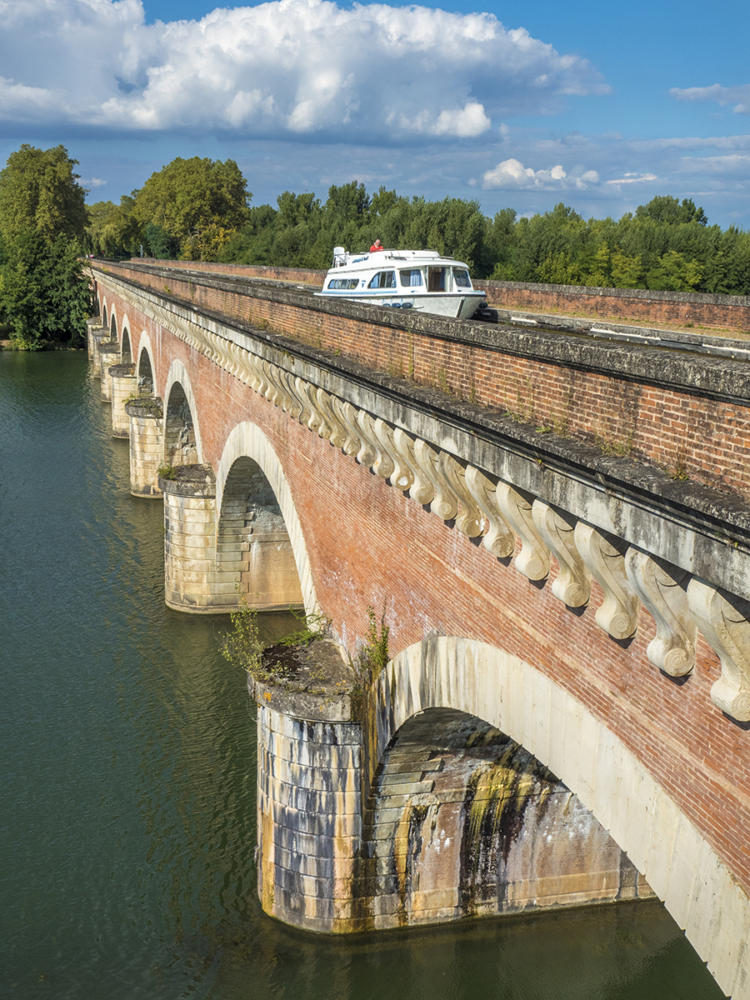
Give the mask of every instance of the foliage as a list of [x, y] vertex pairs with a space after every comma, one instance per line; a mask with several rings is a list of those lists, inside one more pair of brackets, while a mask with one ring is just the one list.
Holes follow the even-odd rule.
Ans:
[[89, 237], [93, 250], [108, 257], [141, 253], [158, 258], [176, 257], [278, 266], [324, 269], [330, 265], [333, 246], [342, 245], [355, 252], [365, 251], [378, 236], [386, 247], [430, 248], [465, 261], [475, 277], [512, 281], [737, 294], [750, 294], [750, 233], [709, 225], [704, 210], [690, 200], [661, 195], [619, 219], [585, 219], [562, 202], [547, 212], [520, 219], [512, 208], [504, 208], [491, 219], [483, 215], [477, 202], [451, 198], [431, 202], [419, 197], [409, 199], [383, 187], [371, 195], [359, 181], [330, 186], [325, 202], [310, 193], [282, 192], [275, 205], [248, 206], [244, 179], [234, 161], [218, 162], [196, 157], [176, 160], [151, 176], [140, 191], [122, 199], [119, 207], [107, 202], [92, 206]]
[[2, 270], [2, 300], [12, 340], [17, 348], [35, 350], [54, 342], [75, 345], [83, 339], [90, 310], [89, 284], [83, 275], [78, 243], [60, 234], [51, 244], [38, 233], [28, 232], [7, 243], [7, 258]]
[[21, 148], [9, 156], [6, 167], [0, 172], [0, 231], [6, 240], [13, 240], [31, 232], [37, 233], [51, 243], [60, 235], [82, 239], [87, 221], [84, 190], [78, 183], [78, 176], [73, 170], [78, 161], [70, 159], [62, 144], [49, 150], [41, 150], [24, 143]]
[[264, 645], [261, 639], [257, 619], [257, 611], [243, 602], [238, 609], [230, 614], [231, 630], [225, 634], [221, 647], [221, 652], [225, 659], [233, 665], [244, 670], [255, 678], [262, 672], [262, 657]]
[[361, 683], [366, 689], [380, 675], [389, 662], [389, 628], [385, 623], [384, 612], [378, 620], [372, 607], [367, 608], [368, 621], [365, 644], [359, 650], [355, 667]]
[[0, 176], [0, 309], [14, 343], [19, 348], [38, 349], [52, 342], [77, 344], [85, 335], [85, 323], [90, 307], [88, 284], [81, 263], [81, 242], [87, 217], [84, 201], [85, 193], [74, 172], [75, 160], [70, 159], [62, 145], [43, 151], [25, 144], [11, 156]]
[[230, 614], [231, 630], [226, 633], [221, 648], [222, 655], [232, 664], [243, 669], [256, 680], [264, 681], [288, 678], [296, 668], [295, 652], [328, 635], [331, 620], [320, 614], [301, 614], [293, 613], [300, 623], [300, 627], [267, 650], [261, 638], [256, 610], [249, 607], [243, 599], [238, 609]]
[[[246, 181], [234, 160], [214, 161], [207, 158], [193, 157], [189, 159], [177, 158], [159, 171], [151, 175], [141, 189], [134, 193], [132, 215], [152, 251], [168, 248], [186, 259], [213, 260], [234, 232], [247, 221], [249, 196], [246, 190]], [[148, 226], [153, 228], [145, 233]]]

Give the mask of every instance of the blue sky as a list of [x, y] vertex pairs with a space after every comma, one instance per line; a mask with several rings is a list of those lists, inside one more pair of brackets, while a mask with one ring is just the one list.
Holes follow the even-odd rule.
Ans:
[[223, 8], [197, 0], [0, 0], [0, 164], [24, 141], [44, 147], [62, 142], [75, 159], [90, 201], [119, 201], [177, 155], [235, 159], [246, 176], [253, 204], [273, 203], [283, 190], [312, 191], [324, 199], [329, 186], [359, 179], [373, 192], [382, 184], [402, 194], [476, 199], [488, 216], [508, 206], [523, 214], [549, 210], [561, 200], [586, 216], [619, 216], [661, 193], [690, 198], [704, 207], [710, 222], [750, 229], [750, 4], [738, 0], [611, 4], [496, 1], [489, 5], [431, 0], [421, 5], [336, 3], [331, 0], [284, 0]]

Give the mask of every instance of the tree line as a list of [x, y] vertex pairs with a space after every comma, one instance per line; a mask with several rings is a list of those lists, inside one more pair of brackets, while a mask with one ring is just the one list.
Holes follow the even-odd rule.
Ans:
[[274, 205], [254, 205], [243, 174], [233, 160], [219, 161], [196, 157], [174, 159], [117, 204], [106, 200], [87, 206], [73, 160], [62, 145], [42, 151], [24, 143], [0, 173], [0, 321], [18, 346], [33, 348], [52, 342], [70, 342], [83, 335], [90, 301], [80, 258], [86, 253], [115, 259], [140, 256], [326, 269], [336, 245], [355, 251], [366, 250], [377, 236], [386, 247], [436, 250], [467, 262], [474, 277], [513, 281], [750, 295], [750, 231], [709, 225], [705, 212], [691, 200], [660, 195], [619, 219], [587, 219], [562, 202], [546, 213], [520, 217], [509, 207], [488, 218], [476, 202], [450, 198], [432, 202], [420, 197], [407, 198], [383, 187], [372, 194], [359, 182], [330, 186], [325, 202], [311, 193], [282, 192]]
[[122, 198], [119, 205], [104, 201], [91, 206], [88, 234], [92, 251], [103, 256], [145, 256], [322, 269], [329, 267], [334, 245], [357, 252], [366, 250], [377, 236], [386, 247], [436, 250], [467, 262], [474, 277], [500, 280], [750, 295], [750, 233], [733, 226], [725, 230], [709, 224], [703, 209], [690, 200], [661, 195], [618, 219], [586, 219], [562, 202], [546, 213], [521, 218], [509, 207], [488, 219], [477, 202], [448, 197], [439, 201], [405, 197], [383, 187], [372, 194], [359, 182], [330, 187], [325, 202], [310, 193], [282, 192], [275, 205], [251, 206], [245, 180], [234, 161], [218, 162], [197, 158], [177, 159], [151, 176], [142, 189]]

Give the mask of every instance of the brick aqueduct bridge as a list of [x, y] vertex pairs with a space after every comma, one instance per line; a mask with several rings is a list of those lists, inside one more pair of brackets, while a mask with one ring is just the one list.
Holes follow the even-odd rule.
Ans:
[[[685, 343], [627, 342], [609, 336], [457, 321], [314, 297], [309, 289], [220, 272], [221, 266], [93, 262], [92, 275], [100, 318], [90, 322], [89, 349], [118, 437], [129, 437], [131, 493], [164, 501], [166, 601], [185, 612], [219, 613], [245, 603], [266, 611], [296, 605], [331, 618], [331, 640], [315, 644], [317, 663], [305, 678], [250, 685], [258, 706], [258, 887], [265, 912], [303, 928], [337, 933], [654, 894], [663, 901], [727, 995], [750, 998], [750, 387], [748, 354], [725, 340], [724, 350], [700, 354]], [[364, 687], [351, 667], [368, 643], [368, 608], [389, 626], [388, 664]]]

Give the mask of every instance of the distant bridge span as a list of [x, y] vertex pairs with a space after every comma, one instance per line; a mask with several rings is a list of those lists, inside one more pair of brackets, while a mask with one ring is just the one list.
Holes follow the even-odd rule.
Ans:
[[[577, 868], [552, 879], [544, 861], [489, 905], [485, 882], [510, 869], [532, 812], [537, 835], [559, 787], [525, 763], [519, 772], [538, 797], [508, 825], [508, 782], [498, 791], [499, 764], [516, 753], [485, 727], [482, 753], [454, 807], [441, 775], [458, 774], [481, 729], [460, 745], [467, 719], [481, 720], [523, 747], [570, 791], [612, 839], [667, 906], [728, 996], [750, 997], [750, 402], [748, 363], [561, 334], [483, 326], [316, 299], [305, 290], [197, 272], [95, 262], [92, 269], [102, 325], [90, 331], [90, 349], [113, 413], [113, 432], [130, 438], [131, 488], [136, 495], [165, 496], [165, 597], [172, 607], [193, 612], [227, 611], [243, 598], [260, 609], [298, 605], [330, 616], [336, 641], [354, 658], [367, 637], [369, 607], [389, 626], [389, 664], [367, 692], [259, 687], [259, 891], [266, 912], [303, 927], [341, 932], [537, 905], [560, 905], [623, 896], [622, 859], [600, 864], [600, 875], [619, 865], [620, 882], [609, 896]], [[480, 887], [467, 847], [481, 787], [503, 830]], [[452, 815], [457, 843], [455, 879], [427, 842]]]

